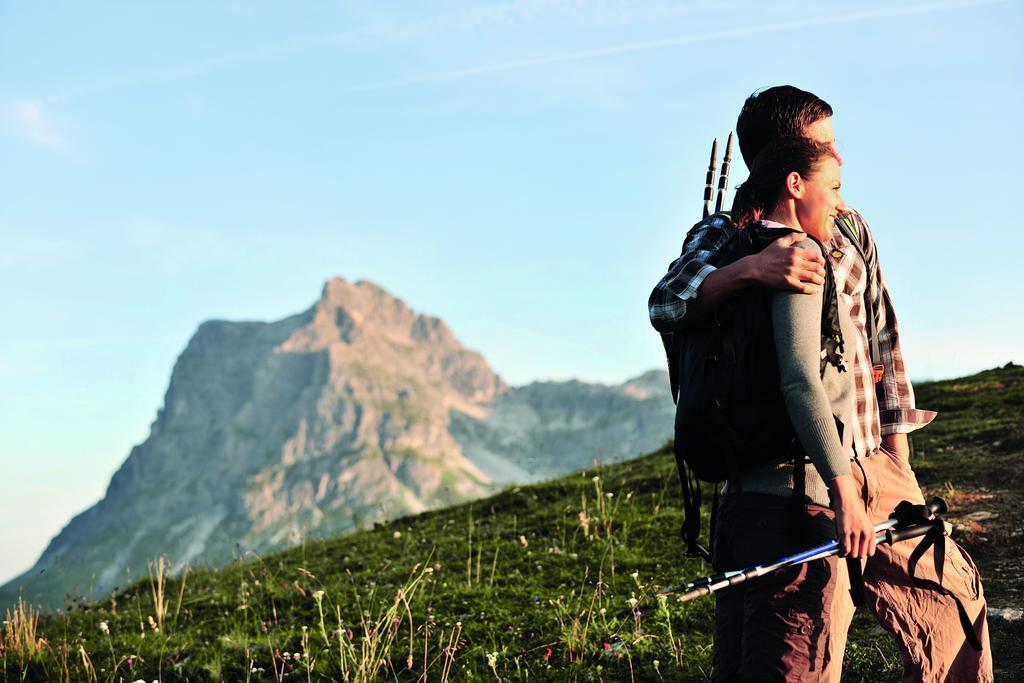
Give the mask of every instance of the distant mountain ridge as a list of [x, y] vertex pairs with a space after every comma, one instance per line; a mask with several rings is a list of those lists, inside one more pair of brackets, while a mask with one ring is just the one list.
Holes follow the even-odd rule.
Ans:
[[511, 482], [525, 483], [564, 474], [598, 462], [615, 462], [659, 447], [671, 433], [672, 409], [665, 372], [652, 372], [612, 387], [573, 381], [509, 387], [477, 352], [465, 349], [442, 319], [417, 313], [374, 283], [331, 278], [311, 309], [275, 322], [203, 322], [175, 363], [165, 398], [146, 440], [134, 448], [114, 476], [103, 499], [71, 520], [51, 542], [34, 567], [0, 589], [0, 604], [10, 603], [22, 589], [29, 600], [56, 607], [65, 594], [101, 594], [145, 571], [146, 561], [164, 554], [177, 566], [223, 562], [243, 551], [263, 552], [288, 545], [307, 535], [328, 536], [391, 518], [477, 498]]

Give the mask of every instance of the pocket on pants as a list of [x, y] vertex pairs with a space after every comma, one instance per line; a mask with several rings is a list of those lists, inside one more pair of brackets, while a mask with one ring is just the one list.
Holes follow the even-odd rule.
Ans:
[[973, 601], [980, 598], [982, 591], [980, 574], [974, 562], [963, 548], [952, 539], [946, 536], [945, 562], [942, 585], [963, 601]]

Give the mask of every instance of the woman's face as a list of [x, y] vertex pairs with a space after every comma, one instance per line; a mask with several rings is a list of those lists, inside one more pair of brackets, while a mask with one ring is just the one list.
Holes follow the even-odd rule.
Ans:
[[839, 163], [831, 156], [827, 156], [819, 162], [809, 177], [804, 180], [804, 195], [796, 200], [797, 217], [805, 231], [821, 241], [826, 241], [831, 238], [834, 221], [844, 204], [840, 194], [841, 177]]

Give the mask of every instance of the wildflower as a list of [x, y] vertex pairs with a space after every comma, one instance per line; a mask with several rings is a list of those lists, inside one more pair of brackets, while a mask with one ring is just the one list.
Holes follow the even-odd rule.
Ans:
[[606, 608], [604, 608], [602, 607], [599, 611], [599, 613], [602, 617], [606, 615]]
[[632, 608], [633, 608], [637, 605], [638, 601], [635, 597], [632, 597], [627, 600], [627, 604]]
[[660, 674], [660, 661], [655, 659], [652, 663], [655, 670]]
[[401, 533], [400, 531], [396, 530], [393, 534], [393, 538], [397, 540], [398, 539], [400, 539], [402, 534]]
[[528, 541], [524, 535], [520, 535], [519, 537], [519, 541], [523, 547], [527, 547], [528, 545]]
[[592, 481], [595, 483], [601, 482], [600, 481], [600, 476], [596, 475], [592, 477]]
[[153, 631], [157, 631], [159, 630], [158, 626], [156, 622], [151, 615], [147, 617], [147, 618], [149, 626], [151, 627]]
[[639, 575], [638, 571], [635, 571], [630, 574], [630, 576], [635, 580], [633, 581], [638, 581], [638, 577]]
[[313, 593], [313, 598], [318, 602], [322, 600], [325, 594], [326, 593], [322, 590], [318, 590]]
[[496, 652], [488, 653], [486, 655], [488, 666], [493, 670], [496, 666], [499, 653], [495, 651]]
[[429, 574], [433, 574], [435, 570], [434, 569], [433, 567], [426, 567], [424, 571], [425, 573]]
[[533, 600], [534, 602], [538, 602], [540, 598], [539, 599], [539, 595], [535, 594], [533, 596]]
[[[109, 635], [109, 624], [105, 621], [101, 621], [99, 624], [99, 630], [105, 635]], [[7, 623], [5, 621], [5, 626]]]
[[608, 492], [604, 495], [608, 498], [610, 499], [615, 495], [611, 492]]

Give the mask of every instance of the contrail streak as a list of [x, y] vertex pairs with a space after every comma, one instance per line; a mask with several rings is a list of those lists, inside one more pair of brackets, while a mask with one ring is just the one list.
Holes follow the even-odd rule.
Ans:
[[[465, 78], [548, 65], [623, 55], [687, 45], [802, 29], [1000, 4], [1008, 0], [951, 0], [946, 2], [933, 2], [781, 22], [583, 50], [507, 61], [344, 87], [343, 92], [370, 92]], [[122, 76], [79, 86], [43, 99], [48, 104], [65, 103], [94, 93], [165, 81], [183, 80], [231, 66], [278, 57], [325, 46], [357, 43], [373, 33], [373, 26], [293, 42], [257, 50], [225, 55], [198, 62]]]
[[942, 11], [1003, 3], [1008, 0], [956, 0], [948, 2], [927, 3], [783, 22], [647, 41], [494, 63], [473, 67], [346, 87], [344, 92], [365, 92], [392, 89], [549, 65], [664, 49], [679, 46], [800, 29], [938, 12]]
[[336, 45], [343, 44], [359, 35], [359, 30], [353, 30], [289, 43], [267, 48], [221, 56], [198, 62], [177, 65], [155, 70], [121, 76], [76, 87], [44, 99], [48, 103], [62, 103], [71, 101], [94, 93], [157, 82], [182, 80], [234, 65], [264, 60], [269, 58], [287, 55], [327, 45]]

